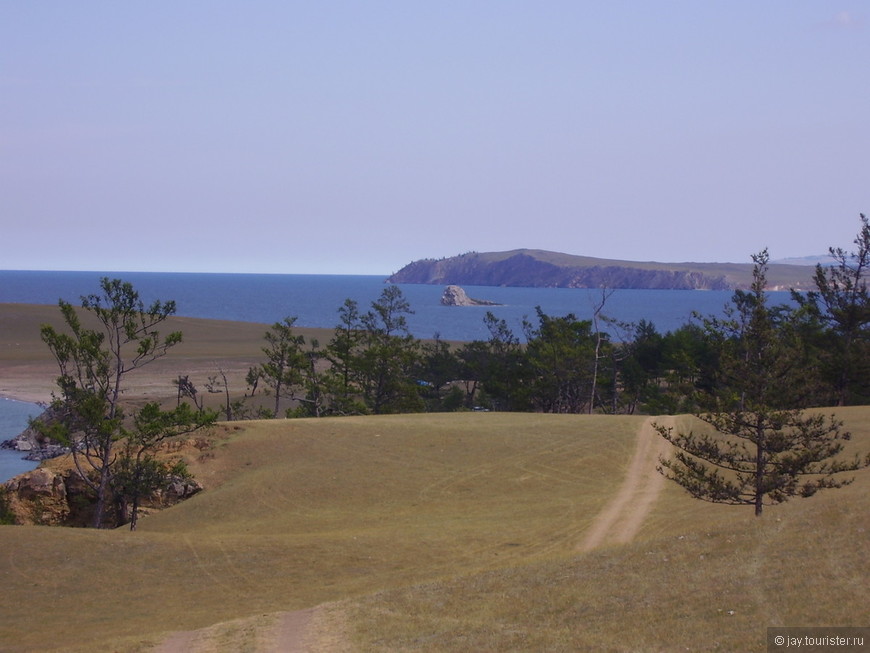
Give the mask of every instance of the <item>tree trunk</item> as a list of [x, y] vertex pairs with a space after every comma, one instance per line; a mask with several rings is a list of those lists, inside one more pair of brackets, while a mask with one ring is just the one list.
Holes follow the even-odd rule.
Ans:
[[763, 429], [758, 426], [756, 434], [756, 458], [755, 481], [755, 516], [758, 517], [762, 516], [764, 491], [764, 480], [765, 462], [764, 451], [765, 447]]
[[95, 511], [92, 524], [93, 528], [100, 529], [103, 525], [103, 517], [105, 510], [106, 500], [109, 488], [109, 462], [105, 456], [100, 473], [100, 480], [97, 489], [97, 502], [95, 507]]
[[130, 518], [130, 530], [133, 531], [136, 529], [138, 519], [139, 501], [139, 497], [138, 493], [134, 496]]
[[594, 408], [597, 390], [597, 382], [599, 366], [599, 356], [601, 341], [601, 336], [598, 330], [597, 312], [594, 317], [594, 322], [596, 333], [596, 343], [594, 351], [594, 357], [592, 375], [591, 388], [588, 407], [588, 414], [592, 415]]

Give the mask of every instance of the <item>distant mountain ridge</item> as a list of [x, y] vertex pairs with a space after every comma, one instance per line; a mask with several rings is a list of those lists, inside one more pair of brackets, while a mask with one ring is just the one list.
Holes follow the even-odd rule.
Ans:
[[[417, 284], [528, 287], [642, 289], [729, 290], [750, 287], [752, 276], [752, 263], [672, 263], [627, 261], [595, 258], [534, 249], [517, 249], [503, 252], [470, 252], [442, 259], [421, 259], [408, 264], [388, 278], [387, 282]], [[771, 264], [768, 273], [768, 290], [812, 289], [813, 268], [806, 265]]]
[[836, 263], [829, 253], [824, 255], [815, 255], [800, 257], [793, 257], [778, 259], [770, 262], [774, 264], [785, 264], [807, 266], [811, 266], [815, 267], [818, 264], [825, 266], [831, 266]]

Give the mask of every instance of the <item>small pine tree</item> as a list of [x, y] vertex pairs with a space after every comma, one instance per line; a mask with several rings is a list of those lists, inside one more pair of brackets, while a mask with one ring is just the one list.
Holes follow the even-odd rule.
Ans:
[[857, 250], [848, 253], [841, 248], [828, 248], [834, 264], [827, 266], [817, 265], [814, 280], [817, 290], [806, 294], [805, 300], [796, 294], [797, 301], [806, 302], [820, 313], [822, 319], [829, 327], [834, 337], [826, 354], [833, 364], [833, 381], [837, 404], [842, 406], [866, 401], [870, 392], [870, 293], [867, 286], [870, 275], [870, 224], [866, 215], [860, 214], [861, 227], [854, 241]]
[[267, 392], [274, 394], [274, 408], [272, 417], [280, 417], [281, 398], [295, 399], [295, 391], [303, 382], [303, 373], [307, 366], [307, 359], [303, 351], [305, 340], [304, 336], [294, 333], [293, 329], [297, 318], [289, 315], [281, 322], [274, 323], [264, 335], [267, 344], [261, 350], [266, 356], [266, 361], [260, 365], [250, 369], [248, 375], [249, 384], [255, 385], [260, 378], [267, 386]]
[[705, 325], [710, 336], [719, 345], [722, 376], [707, 411], [696, 416], [714, 428], [714, 433], [676, 432], [670, 427], [656, 426], [658, 433], [676, 447], [673, 458], [660, 458], [659, 472], [683, 487], [694, 497], [717, 503], [754, 505], [756, 516], [761, 516], [764, 502], [780, 503], [794, 496], [810, 496], [821, 489], [842, 487], [852, 481], [839, 477], [841, 473], [858, 469], [869, 462], [835, 460], [850, 436], [835, 418], [788, 407], [794, 403], [793, 388], [799, 386], [800, 362], [787, 322], [779, 319], [781, 312], [768, 307], [765, 289], [768, 254], [766, 250], [754, 256], [753, 284], [750, 292], [736, 291], [727, 320], [707, 320]]

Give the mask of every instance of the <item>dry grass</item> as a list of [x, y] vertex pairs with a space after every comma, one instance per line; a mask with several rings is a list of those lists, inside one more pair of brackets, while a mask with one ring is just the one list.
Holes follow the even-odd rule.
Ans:
[[[571, 650], [656, 651], [687, 650], [764, 651], [767, 626], [863, 626], [870, 622], [870, 522], [870, 470], [858, 471], [854, 485], [767, 509], [764, 518], [754, 519], [751, 508], [713, 505], [694, 500], [669, 483], [636, 542], [545, 562], [533, 561], [502, 569], [380, 593], [343, 604], [355, 628], [356, 646], [365, 651]], [[852, 408], [838, 411], [856, 435], [850, 449], [870, 450], [870, 409]]]
[[[765, 630], [768, 626], [817, 625], [865, 625], [870, 617], [867, 563], [868, 535], [865, 523], [860, 523], [829, 496], [782, 509], [777, 519], [697, 529], [555, 562], [537, 563], [379, 594], [347, 604], [361, 651], [571, 650], [716, 650], [735, 651], [766, 650]], [[839, 502], [857, 499], [854, 489], [839, 497]]]
[[214, 456], [193, 465], [208, 491], [176, 507], [143, 520], [137, 533], [80, 531], [32, 527], [3, 527], [0, 531], [3, 552], [0, 567], [5, 590], [1, 603], [0, 641], [28, 649], [85, 650], [107, 639], [135, 648], [134, 636], [153, 643], [165, 632], [201, 628], [224, 621], [312, 605], [440, 578], [512, 566], [533, 559], [556, 559], [575, 550], [584, 530], [621, 480], [641, 419], [495, 414], [457, 414], [260, 422], [218, 433]]
[[[699, 503], [667, 485], [634, 543], [577, 553], [588, 524], [617, 488], [631, 456], [640, 418], [512, 414], [452, 414], [261, 422], [218, 430], [213, 455], [194, 464], [208, 491], [187, 502], [143, 520], [138, 533], [2, 526], [0, 650], [148, 650], [173, 631], [204, 629], [197, 637], [203, 651], [270, 650], [263, 642], [277, 612], [333, 602], [331, 623], [344, 622], [350, 649], [379, 651], [556, 650], [763, 650], [764, 629], [770, 625], [866, 624], [870, 617], [868, 580], [870, 473], [860, 472], [854, 485], [768, 510], [760, 521], [749, 510]], [[870, 449], [867, 408], [842, 411], [864, 451]]]

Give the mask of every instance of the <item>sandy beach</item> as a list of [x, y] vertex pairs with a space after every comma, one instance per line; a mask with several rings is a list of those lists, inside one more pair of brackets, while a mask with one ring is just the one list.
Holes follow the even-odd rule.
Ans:
[[[221, 371], [227, 376], [232, 396], [242, 396], [246, 389], [245, 377], [250, 367], [263, 361], [263, 337], [269, 326], [256, 323], [223, 321], [181, 317], [173, 317], [168, 320], [161, 332], [182, 331], [184, 340], [163, 357], [125, 376], [125, 391], [130, 399], [168, 400], [176, 398], [176, 387], [172, 382], [181, 375], [189, 377], [210, 404], [219, 404], [224, 395], [206, 393], [205, 384]], [[47, 323], [61, 330], [64, 324], [56, 305], [0, 304], [0, 396], [36, 403], [49, 402], [56, 387], [57, 365], [49, 350], [40, 337], [40, 326]], [[298, 329], [299, 334], [325, 342], [331, 337], [331, 331], [322, 329]]]

